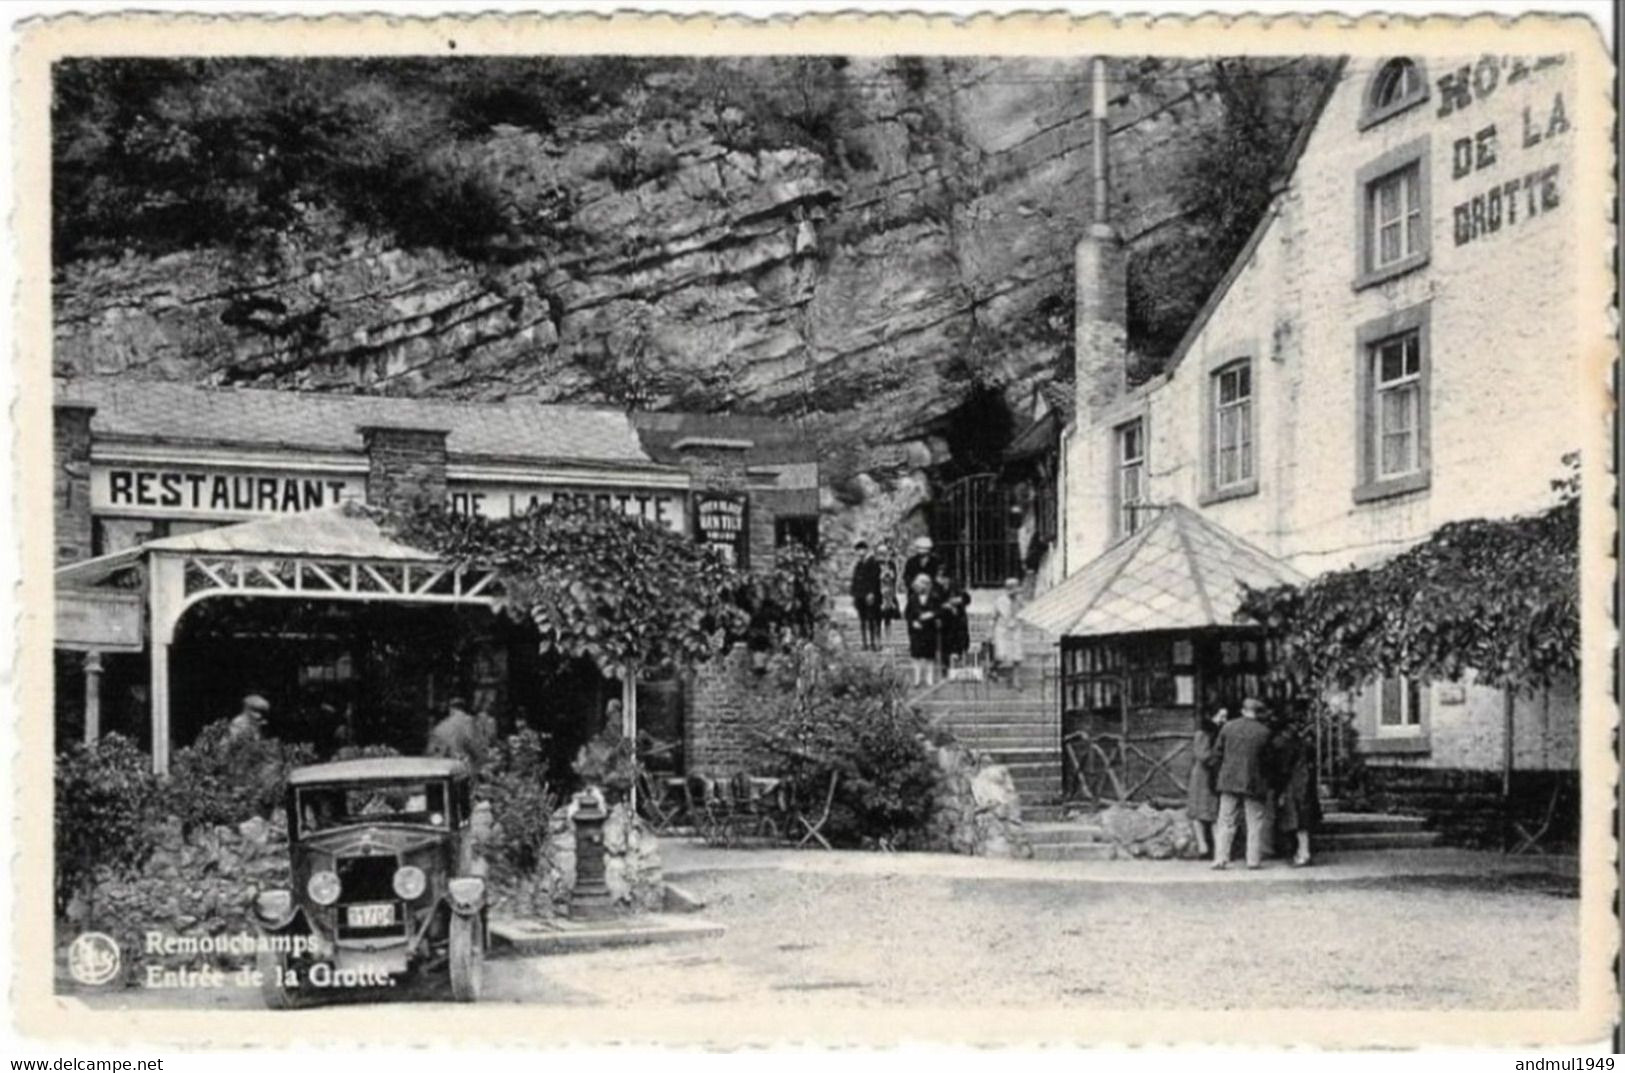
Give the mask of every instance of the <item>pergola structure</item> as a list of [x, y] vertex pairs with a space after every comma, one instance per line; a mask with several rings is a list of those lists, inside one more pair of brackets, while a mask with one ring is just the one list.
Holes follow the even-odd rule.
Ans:
[[[59, 602], [103, 590], [144, 592], [146, 646], [149, 654], [153, 769], [158, 773], [167, 772], [172, 746], [170, 724], [170, 655], [178, 623], [187, 610], [204, 600], [221, 596], [408, 604], [459, 604], [497, 607], [504, 596], [496, 571], [485, 567], [448, 565], [430, 553], [396, 541], [359, 505], [345, 503], [327, 509], [261, 520], [152, 541], [130, 550], [60, 568], [56, 573]], [[92, 741], [98, 734], [95, 713], [97, 684], [90, 667], [98, 661], [87, 660], [86, 738]], [[120, 633], [115, 624], [102, 624], [109, 636]], [[139, 603], [109, 604], [105, 607], [128, 606], [139, 614]], [[95, 654], [95, 644], [77, 645]]]
[[1070, 763], [1075, 792], [1088, 799], [1153, 799], [1183, 795], [1195, 711], [1237, 704], [1245, 696], [1265, 696], [1271, 688], [1268, 651], [1262, 629], [1239, 614], [1243, 589], [1302, 583], [1301, 573], [1182, 504], [1154, 507], [1150, 519], [1137, 531], [1034, 600], [1021, 612], [1023, 619], [1061, 638], [1061, 685], [1059, 696], [1064, 755]]

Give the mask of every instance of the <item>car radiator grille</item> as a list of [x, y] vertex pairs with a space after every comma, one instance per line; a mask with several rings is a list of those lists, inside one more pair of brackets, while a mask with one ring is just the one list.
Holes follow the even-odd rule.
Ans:
[[[393, 878], [398, 865], [394, 856], [341, 857], [336, 864], [341, 884], [340, 898], [337, 904], [337, 936], [346, 939], [374, 939], [405, 936], [407, 924], [404, 908], [393, 891]], [[392, 908], [393, 919], [386, 925], [354, 927], [348, 923], [348, 907], [353, 905], [388, 903]]]

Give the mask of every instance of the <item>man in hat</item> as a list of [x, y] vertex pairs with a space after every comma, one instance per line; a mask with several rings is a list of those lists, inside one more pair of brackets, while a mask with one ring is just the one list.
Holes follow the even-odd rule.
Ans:
[[920, 536], [913, 541], [913, 552], [904, 563], [903, 581], [904, 591], [912, 591], [914, 579], [922, 573], [928, 575], [935, 582], [941, 570], [941, 564], [934, 552], [932, 539], [928, 536]]
[[228, 730], [228, 740], [234, 741], [259, 739], [263, 737], [265, 715], [271, 709], [268, 701], [260, 694], [249, 694], [243, 698], [240, 712], [231, 719]]
[[857, 559], [851, 576], [850, 591], [860, 625], [861, 647], [867, 651], [877, 651], [880, 645], [881, 609], [881, 575], [880, 564], [866, 541], [860, 540], [855, 545]]
[[1213, 869], [1224, 869], [1228, 866], [1239, 813], [1245, 817], [1247, 868], [1258, 869], [1261, 863], [1267, 817], [1266, 802], [1271, 790], [1265, 756], [1271, 734], [1262, 720], [1263, 704], [1256, 698], [1246, 698], [1241, 705], [1241, 718], [1228, 721], [1219, 731], [1208, 763], [1216, 770], [1215, 786], [1221, 797], [1216, 825]]
[[427, 755], [460, 759], [476, 771], [485, 761], [488, 749], [488, 743], [480, 723], [468, 710], [466, 701], [459, 697], [449, 701], [447, 707], [448, 714], [434, 726], [430, 734]]

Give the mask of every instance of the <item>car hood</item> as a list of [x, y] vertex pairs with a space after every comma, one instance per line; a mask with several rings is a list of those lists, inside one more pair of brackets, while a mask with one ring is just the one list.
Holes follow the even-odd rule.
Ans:
[[358, 825], [307, 836], [302, 842], [305, 847], [336, 856], [374, 856], [404, 854], [441, 843], [447, 837], [441, 833], [408, 826], [384, 825]]

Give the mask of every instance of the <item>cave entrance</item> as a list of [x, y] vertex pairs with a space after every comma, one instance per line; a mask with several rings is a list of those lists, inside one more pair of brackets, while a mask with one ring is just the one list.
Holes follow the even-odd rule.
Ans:
[[1020, 516], [1014, 492], [1001, 475], [1003, 457], [1011, 442], [1015, 421], [1002, 394], [988, 386], [975, 385], [962, 403], [939, 421], [936, 430], [948, 445], [949, 459], [934, 473], [941, 489], [932, 502], [929, 524], [937, 552], [949, 574], [972, 588], [998, 588], [1007, 577], [1021, 577], [1021, 556], [1017, 538]]

